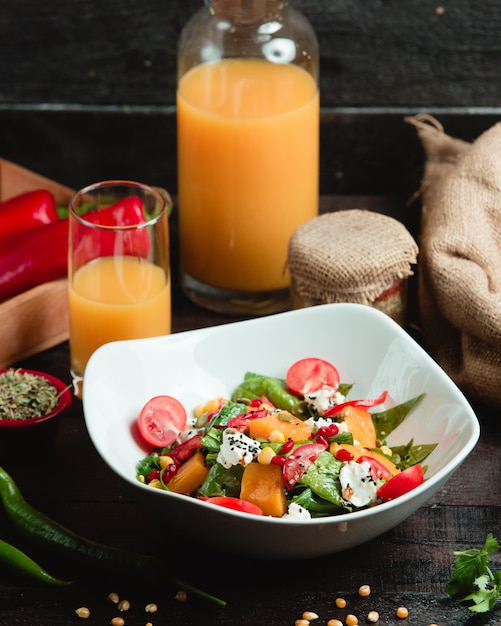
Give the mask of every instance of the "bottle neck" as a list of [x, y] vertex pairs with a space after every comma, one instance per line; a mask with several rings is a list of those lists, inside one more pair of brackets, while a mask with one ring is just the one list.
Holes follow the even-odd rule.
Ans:
[[255, 20], [263, 20], [263, 18], [277, 18], [282, 16], [288, 5], [288, 0], [204, 0], [206, 6], [211, 13], [216, 16], [221, 18], [225, 17], [234, 21], [251, 22]]

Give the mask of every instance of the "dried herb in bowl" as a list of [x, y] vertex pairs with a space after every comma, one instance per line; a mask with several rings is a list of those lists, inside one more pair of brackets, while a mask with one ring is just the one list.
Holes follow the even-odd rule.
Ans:
[[10, 369], [0, 373], [0, 420], [25, 420], [40, 417], [49, 413], [57, 407], [60, 397], [59, 391], [45, 377], [36, 375], [19, 369]]

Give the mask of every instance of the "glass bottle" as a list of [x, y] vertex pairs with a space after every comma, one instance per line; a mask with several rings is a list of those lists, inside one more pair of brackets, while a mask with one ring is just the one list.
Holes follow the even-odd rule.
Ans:
[[289, 308], [289, 277], [286, 265], [289, 238], [297, 227], [318, 215], [319, 134], [318, 45], [314, 31], [305, 17], [282, 0], [205, 0], [205, 5], [190, 20], [181, 33], [178, 52], [177, 126], [178, 132], [178, 190], [181, 282], [185, 294], [193, 301], [206, 308], [228, 314], [256, 315], [273, 313]]

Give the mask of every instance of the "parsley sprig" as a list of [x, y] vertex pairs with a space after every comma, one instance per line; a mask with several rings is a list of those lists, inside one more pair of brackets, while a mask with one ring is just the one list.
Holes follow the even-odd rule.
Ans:
[[501, 571], [492, 572], [489, 566], [490, 562], [490, 555], [499, 549], [499, 541], [489, 532], [482, 548], [474, 548], [463, 551], [456, 551], [452, 554], [457, 557], [453, 564], [454, 570], [453, 574], [445, 586], [445, 592], [452, 596], [466, 594], [461, 600], [473, 602], [468, 608], [474, 613], [483, 613], [493, 609], [501, 592]]

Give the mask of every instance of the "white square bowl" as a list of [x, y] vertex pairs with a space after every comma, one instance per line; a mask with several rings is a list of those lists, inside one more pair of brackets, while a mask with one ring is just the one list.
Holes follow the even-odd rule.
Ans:
[[[98, 452], [113, 471], [137, 489], [163, 522], [202, 542], [248, 556], [280, 559], [313, 557], [341, 551], [370, 540], [402, 522], [436, 493], [474, 448], [480, 433], [478, 420], [463, 394], [446, 374], [418, 344], [388, 316], [368, 306], [341, 303], [319, 306], [157, 338], [109, 343], [97, 350], [87, 365], [83, 390], [83, 408], [88, 432]], [[210, 505], [190, 497], [148, 487], [136, 480], [136, 463], [149, 452], [135, 435], [135, 423], [141, 408], [152, 396], [163, 394], [172, 395], [182, 402], [188, 411], [216, 396], [229, 397], [248, 371], [284, 378], [289, 365], [303, 357], [319, 357], [333, 363], [339, 371], [342, 383], [354, 383], [350, 398], [374, 398], [386, 389], [390, 391], [384, 409], [424, 393], [425, 397], [388, 439], [389, 443], [438, 443], [437, 447], [426, 461], [428, 468], [424, 484], [398, 499], [365, 510], [328, 517], [300, 521], [250, 515]]]

